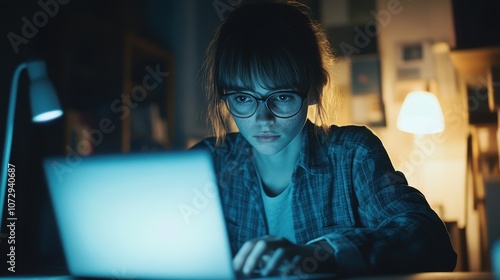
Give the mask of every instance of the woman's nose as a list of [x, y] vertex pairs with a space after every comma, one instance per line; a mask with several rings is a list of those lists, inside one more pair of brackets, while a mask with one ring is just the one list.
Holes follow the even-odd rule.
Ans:
[[265, 103], [266, 102], [258, 102], [257, 106], [256, 117], [257, 122], [267, 122], [274, 121], [275, 119], [275, 117], [268, 108]]

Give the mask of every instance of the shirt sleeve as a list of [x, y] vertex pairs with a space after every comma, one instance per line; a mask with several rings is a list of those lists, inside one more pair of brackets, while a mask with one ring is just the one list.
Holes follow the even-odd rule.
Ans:
[[444, 224], [428, 204], [424, 196], [416, 189], [409, 186], [403, 174], [394, 170], [386, 151], [381, 141], [366, 128], [360, 137], [354, 137], [353, 142], [356, 147], [352, 164], [352, 177], [353, 186], [346, 186], [354, 188], [358, 204], [356, 209], [361, 227], [351, 228], [339, 228], [328, 234], [308, 243], [313, 243], [322, 240], [326, 241], [333, 249], [337, 272], [342, 273], [403, 273], [427, 271], [452, 271], [456, 264], [456, 254], [452, 247], [449, 236]]

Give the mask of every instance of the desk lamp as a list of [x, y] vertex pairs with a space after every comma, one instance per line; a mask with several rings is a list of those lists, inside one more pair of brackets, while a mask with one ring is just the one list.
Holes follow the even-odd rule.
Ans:
[[[444, 131], [445, 126], [444, 117], [438, 100], [434, 94], [427, 91], [420, 90], [409, 92], [404, 101], [398, 116], [397, 123], [397, 128], [408, 133], [414, 134], [413, 150], [417, 145], [420, 140], [421, 141], [424, 135], [438, 133]], [[419, 188], [424, 189], [420, 181], [419, 166], [414, 166], [416, 172], [415, 176], [416, 184]]]
[[[1, 168], [0, 195], [0, 229], [2, 229], [4, 203], [7, 191], [8, 179], [13, 178], [8, 182], [13, 184], [15, 190], [15, 177], [11, 177], [8, 172], [10, 155], [12, 142], [17, 90], [19, 79], [22, 70], [27, 69], [30, 80], [30, 99], [33, 118], [32, 119], [33, 122], [44, 122], [58, 117], [63, 114], [53, 86], [47, 76], [45, 61], [37, 60], [23, 63], [16, 68], [13, 76], [8, 111], [5, 137], [3, 159]], [[6, 222], [8, 218], [6, 215]]]
[[438, 100], [435, 95], [427, 91], [412, 91], [406, 96], [397, 119], [397, 126], [400, 130], [417, 135], [434, 134], [444, 131], [445, 126], [443, 114]]

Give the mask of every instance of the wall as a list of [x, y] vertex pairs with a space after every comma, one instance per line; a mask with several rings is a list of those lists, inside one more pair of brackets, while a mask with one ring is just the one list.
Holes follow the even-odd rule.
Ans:
[[[381, 62], [383, 101], [384, 99], [387, 126], [382, 128], [372, 128], [381, 138], [396, 168], [404, 172], [410, 184], [422, 191], [433, 208], [447, 221], [457, 221], [460, 227], [464, 225], [464, 216], [466, 153], [466, 138], [468, 131], [465, 85], [458, 79], [448, 53], [455, 43], [451, 0], [436, 1], [430, 0], [411, 1], [401, 0], [376, 0], [376, 12], [371, 15], [373, 20], [377, 20], [379, 24], [378, 45]], [[402, 91], [396, 75], [397, 61], [396, 55], [398, 43], [420, 41], [427, 40], [431, 42], [432, 57], [433, 65], [429, 74], [431, 79], [430, 88], [438, 97], [444, 113], [446, 126], [445, 131], [439, 134], [425, 136], [416, 142], [413, 135], [399, 131], [396, 127], [396, 122], [406, 91]], [[339, 59], [337, 67], [332, 70], [343, 100], [342, 107], [338, 112], [337, 124], [346, 124], [351, 122], [350, 101], [350, 57]], [[342, 20], [333, 18], [345, 7], [345, 0], [322, 1], [322, 19], [326, 28]]]
[[[388, 128], [382, 136], [384, 141], [389, 145], [388, 149], [398, 168], [411, 170], [411, 167], [404, 167], [409, 163], [420, 169], [420, 174], [409, 174], [410, 180], [417, 181], [416, 175], [420, 175], [422, 186], [419, 186], [433, 206], [442, 205], [444, 219], [463, 221], [463, 209], [465, 178], [465, 169], [466, 141], [467, 125], [465, 99], [457, 86], [456, 76], [446, 48], [439, 49], [439, 45], [433, 50], [434, 76], [435, 85], [431, 89], [439, 99], [445, 116], [446, 128], [444, 132], [436, 136], [428, 136], [414, 151], [411, 146], [402, 151], [396, 143], [409, 142], [408, 135], [402, 135], [395, 127], [395, 122], [401, 105], [395, 99], [396, 78], [395, 73], [395, 44], [402, 41], [429, 40], [435, 43], [444, 42], [453, 47], [454, 41], [453, 19], [451, 12], [451, 1], [439, 1], [425, 0], [423, 1], [400, 1], [401, 13], [393, 16], [391, 22], [380, 31], [379, 42], [381, 51], [384, 100], [387, 105]], [[379, 0], [378, 5], [379, 11], [388, 7], [393, 0]], [[425, 156], [422, 164], [418, 165], [417, 154]]]
[[[176, 112], [175, 135], [175, 148], [184, 148], [188, 142], [197, 140], [210, 134], [210, 130], [206, 123], [206, 100], [202, 85], [202, 73], [201, 68], [204, 58], [205, 50], [220, 19], [219, 14], [224, 15], [226, 10], [216, 10], [213, 3], [217, 1], [175, 0], [163, 1], [153, 0], [148, 2], [146, 27], [153, 37], [172, 51], [176, 59], [175, 68], [175, 104]], [[227, 1], [218, 1], [224, 3]]]

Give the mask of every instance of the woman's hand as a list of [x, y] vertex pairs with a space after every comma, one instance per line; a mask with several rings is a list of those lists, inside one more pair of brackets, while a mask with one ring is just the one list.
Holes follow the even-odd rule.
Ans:
[[297, 245], [284, 238], [269, 236], [265, 236], [253, 240], [247, 241], [242, 247], [233, 260], [233, 263], [236, 273], [245, 276], [251, 276], [257, 274], [261, 276], [297, 274], [301, 273], [324, 272], [333, 272], [331, 258], [332, 248], [325, 244]]

